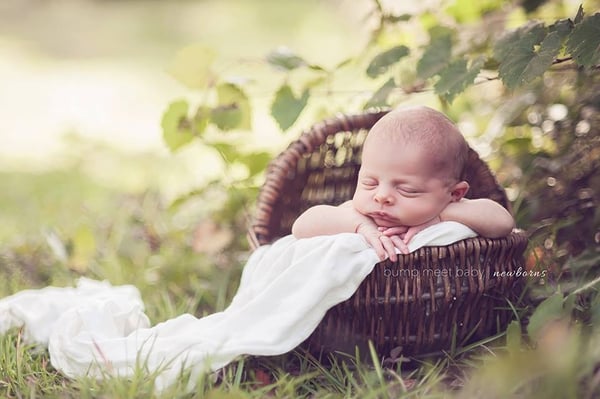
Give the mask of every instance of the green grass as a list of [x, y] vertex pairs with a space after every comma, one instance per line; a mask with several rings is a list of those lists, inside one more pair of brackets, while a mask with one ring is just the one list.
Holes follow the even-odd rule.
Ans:
[[[599, 337], [593, 323], [585, 321], [596, 316], [575, 319], [571, 324], [552, 322], [534, 342], [525, 337], [515, 345], [506, 347], [504, 337], [479, 342], [463, 350], [439, 357], [412, 363], [411, 368], [401, 362], [383, 368], [372, 353], [362, 353], [359, 358], [350, 356], [322, 362], [305, 353], [296, 352], [274, 357], [248, 357], [240, 359], [214, 374], [201, 376], [193, 393], [186, 389], [190, 377], [183, 374], [176, 384], [160, 394], [155, 391], [154, 376], [138, 371], [130, 379], [108, 378], [101, 380], [86, 378], [71, 380], [58, 373], [51, 365], [47, 351], [24, 343], [19, 329], [0, 336], [0, 397], [13, 398], [204, 398], [374, 398], [595, 398], [600, 392]], [[176, 208], [170, 208], [158, 191], [119, 189], [108, 187], [90, 178], [79, 168], [38, 174], [4, 173], [0, 176], [6, 193], [0, 197], [0, 215], [3, 221], [0, 233], [0, 297], [23, 289], [51, 285], [72, 285], [79, 276], [108, 280], [114, 284], [133, 284], [140, 289], [152, 324], [189, 312], [200, 316], [224, 309], [235, 293], [248, 249], [236, 240], [225, 251], [199, 252], [193, 249], [198, 225], [205, 221], [211, 205], [206, 198], [195, 198]], [[599, 301], [593, 296], [588, 298], [594, 305]], [[579, 312], [588, 305], [580, 301]], [[243, 231], [234, 231], [234, 235], [243, 237]]]

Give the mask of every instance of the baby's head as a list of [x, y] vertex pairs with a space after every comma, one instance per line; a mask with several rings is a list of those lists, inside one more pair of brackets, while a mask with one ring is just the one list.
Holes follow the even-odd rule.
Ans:
[[382, 117], [372, 128], [363, 144], [362, 162], [356, 189], [353, 199], [353, 204], [358, 211], [373, 218], [379, 226], [410, 226], [422, 224], [437, 216], [450, 202], [460, 200], [468, 189], [468, 183], [463, 180], [463, 171], [468, 152], [468, 145], [455, 125], [443, 114], [430, 108], [420, 106], [394, 110]]
[[372, 145], [387, 145], [395, 147], [407, 146], [413, 149], [419, 149], [422, 156], [422, 167], [428, 168], [432, 174], [453, 183], [463, 180], [464, 168], [468, 154], [468, 146], [464, 138], [454, 123], [442, 113], [431, 108], [423, 106], [416, 106], [396, 109], [390, 112], [380, 119], [371, 129], [363, 146], [367, 148]]

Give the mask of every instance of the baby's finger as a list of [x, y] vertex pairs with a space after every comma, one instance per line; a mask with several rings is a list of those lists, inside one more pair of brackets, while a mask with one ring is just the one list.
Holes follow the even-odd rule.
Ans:
[[418, 231], [415, 229], [409, 229], [404, 236], [403, 239], [406, 244], [408, 244], [413, 237], [415, 236]]
[[374, 237], [370, 236], [366, 239], [370, 245], [375, 251], [380, 260], [384, 260], [386, 257], [386, 251], [383, 246], [383, 245], [378, 236]]
[[391, 238], [384, 235], [382, 235], [381, 237], [380, 235], [380, 240], [383, 246], [385, 251], [389, 257], [392, 262], [396, 262], [397, 258], [397, 255], [395, 249], [394, 243], [393, 243]]
[[389, 237], [400, 234], [406, 233], [408, 229], [408, 227], [404, 226], [395, 226], [397, 227], [392, 227], [386, 228], [382, 230], [383, 234]]
[[407, 244], [398, 236], [393, 236], [391, 237], [393, 244], [394, 242], [395, 247], [399, 249], [402, 254], [408, 254], [409, 252]]

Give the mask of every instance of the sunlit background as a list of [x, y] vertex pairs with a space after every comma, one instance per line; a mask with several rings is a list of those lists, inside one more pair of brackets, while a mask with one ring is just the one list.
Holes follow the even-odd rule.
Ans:
[[[168, 103], [176, 98], [194, 96], [165, 71], [178, 50], [192, 43], [202, 43], [215, 50], [224, 69], [231, 68], [233, 73], [251, 69], [271, 50], [280, 45], [286, 45], [310, 59], [334, 63], [358, 52], [365, 43], [366, 16], [370, 2], [342, 0], [318, 1], [235, 0], [231, 1], [120, 1], [85, 0], [39, 1], [3, 0], [0, 5], [0, 168], [36, 170], [63, 165], [78, 148], [72, 137], [80, 137], [86, 142], [97, 141], [134, 153], [149, 151], [167, 155], [161, 139], [160, 118]], [[257, 130], [274, 129], [272, 122], [258, 111], [255, 126]], [[261, 91], [259, 81], [253, 89]]]

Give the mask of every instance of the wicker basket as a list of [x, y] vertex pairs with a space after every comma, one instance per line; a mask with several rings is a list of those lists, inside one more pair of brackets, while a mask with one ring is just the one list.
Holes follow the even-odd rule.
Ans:
[[[407, 255], [401, 255], [397, 262], [385, 261], [378, 263], [351, 298], [329, 310], [319, 326], [303, 345], [313, 353], [340, 351], [353, 354], [355, 346], [364, 349], [371, 340], [379, 355], [386, 358], [394, 348], [406, 357], [449, 349], [492, 334], [505, 327], [513, 316], [507, 300], [514, 300], [520, 292], [522, 278], [502, 275], [524, 266], [523, 254], [528, 240], [523, 232], [515, 230], [509, 236], [499, 239], [471, 238], [443, 247], [426, 247]], [[249, 232], [249, 239], [254, 247], [271, 242], [290, 233], [293, 222], [305, 209], [317, 204], [339, 204], [352, 198], [359, 170], [362, 144], [369, 130], [387, 111], [380, 111], [354, 115], [343, 115], [323, 121], [306, 131], [269, 165], [265, 182], [258, 197], [256, 214]], [[467, 198], [491, 198], [511, 210], [506, 195], [485, 163], [470, 148], [466, 177], [471, 186]]]

